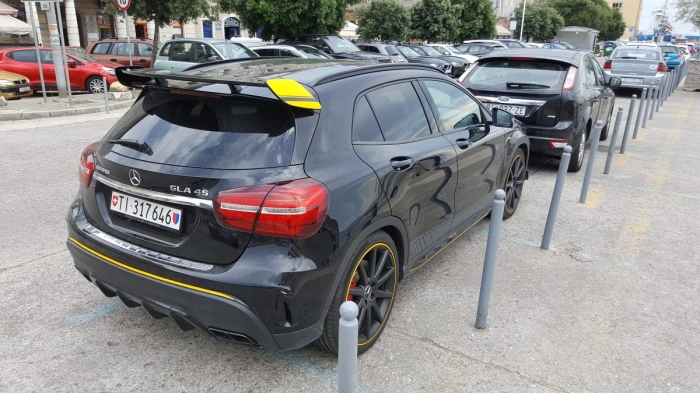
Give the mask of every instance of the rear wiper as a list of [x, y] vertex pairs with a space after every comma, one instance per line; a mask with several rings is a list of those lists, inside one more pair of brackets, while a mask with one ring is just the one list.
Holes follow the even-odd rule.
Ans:
[[528, 83], [510, 82], [506, 82], [506, 86], [509, 88], [550, 88], [551, 86], [533, 83]]
[[114, 139], [106, 141], [109, 143], [117, 144], [133, 148], [139, 151], [146, 153], [150, 155], [153, 153], [150, 147], [147, 143], [143, 142], [139, 142], [138, 140], [125, 139], [121, 139], [117, 140]]

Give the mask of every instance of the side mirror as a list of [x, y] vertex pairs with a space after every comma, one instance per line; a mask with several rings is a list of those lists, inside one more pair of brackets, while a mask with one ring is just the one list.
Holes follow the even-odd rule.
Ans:
[[209, 56], [211, 57], [207, 58], [207, 61], [215, 61], [220, 60], [219, 56], [215, 56], [217, 55], [213, 56]]
[[493, 125], [497, 127], [505, 127], [509, 128], [514, 126], [514, 123], [512, 114], [508, 112], [498, 108], [494, 108], [492, 111]]
[[71, 68], [75, 68], [77, 67], [77, 63], [73, 60], [67, 60], [67, 66]]
[[609, 81], [608, 82], [608, 86], [611, 87], [620, 87], [621, 85], [621, 79], [617, 77], [611, 77]]

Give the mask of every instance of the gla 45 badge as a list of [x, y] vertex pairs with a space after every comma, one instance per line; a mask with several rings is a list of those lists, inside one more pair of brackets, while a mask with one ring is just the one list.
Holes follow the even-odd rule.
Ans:
[[170, 191], [180, 193], [189, 194], [193, 194], [203, 196], [208, 196], [210, 190], [206, 189], [192, 189], [189, 187], [182, 187], [174, 185], [170, 185]]

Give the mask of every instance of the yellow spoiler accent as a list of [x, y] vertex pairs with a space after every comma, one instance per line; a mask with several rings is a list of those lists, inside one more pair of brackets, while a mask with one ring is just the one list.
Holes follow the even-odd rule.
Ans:
[[321, 109], [321, 104], [305, 87], [295, 80], [289, 79], [272, 79], [265, 81], [267, 85], [276, 96], [289, 105], [292, 106], [309, 109]]
[[141, 275], [160, 281], [185, 288], [221, 297], [231, 300], [234, 300], [234, 298], [224, 293], [203, 288], [187, 284], [166, 278], [147, 272], [132, 267], [108, 257], [93, 250], [82, 244], [72, 237], [68, 239], [86, 251], [104, 260], [122, 268]]

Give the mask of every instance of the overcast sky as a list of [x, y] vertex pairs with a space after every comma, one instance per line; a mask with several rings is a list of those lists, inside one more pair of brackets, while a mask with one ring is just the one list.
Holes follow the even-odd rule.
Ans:
[[[646, 34], [652, 34], [653, 32], [651, 28], [652, 20], [652, 11], [658, 8], [662, 8], [666, 2], [665, 0], [643, 0], [643, 6], [640, 21], [640, 25], [639, 27], [642, 32]], [[681, 34], [688, 34], [695, 35], [699, 34], [697, 30], [694, 29], [693, 25], [681, 22], [676, 20], [676, 15], [675, 0], [668, 0], [667, 14], [669, 17], [669, 21], [674, 29], [674, 33]]]

